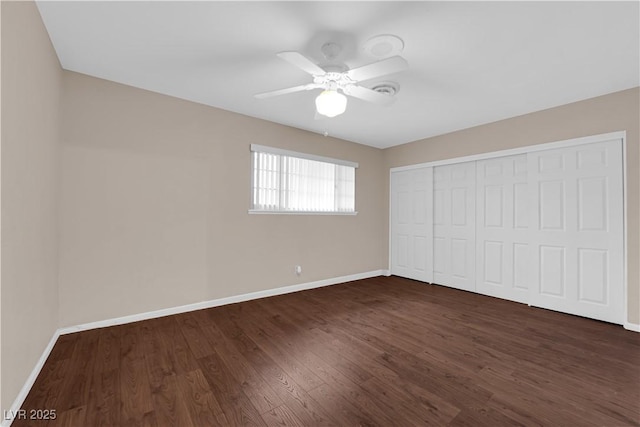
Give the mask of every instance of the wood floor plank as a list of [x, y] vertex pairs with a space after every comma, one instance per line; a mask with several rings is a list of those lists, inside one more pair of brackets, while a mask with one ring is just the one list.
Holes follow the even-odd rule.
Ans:
[[[328, 385], [324, 384], [309, 392], [312, 397], [329, 413], [331, 413], [333, 418], [338, 421], [339, 425], [373, 426], [378, 424], [367, 414], [355, 407], [351, 401], [345, 399]], [[383, 419], [378, 421], [382, 423]]]
[[268, 426], [303, 427], [305, 424], [284, 404], [280, 406], [272, 409], [262, 414], [262, 416]]
[[250, 400], [243, 392], [241, 385], [228, 369], [220, 357], [215, 353], [197, 360], [206, 379], [224, 414], [230, 425], [254, 425], [258, 426], [265, 425], [262, 417]]
[[252, 365], [245, 357], [216, 326], [212, 324], [205, 328], [204, 332], [206, 336], [217, 343], [215, 349], [220, 358], [230, 373], [241, 386], [244, 393], [260, 413], [268, 411], [282, 405], [283, 402]]
[[151, 390], [153, 392], [161, 388], [165, 377], [175, 375], [175, 372], [167, 351], [165, 351], [165, 345], [159, 333], [146, 322], [143, 322], [140, 326], [141, 343], [144, 353], [144, 360], [148, 378], [148, 383]]
[[81, 334], [74, 333], [60, 336], [57, 341], [49, 356], [53, 360], [57, 360], [68, 359], [72, 357], [76, 344]]
[[224, 412], [212, 391], [201, 370], [197, 370], [184, 374], [180, 374], [177, 376], [179, 392], [183, 397], [195, 426], [224, 426], [229, 425], [229, 422], [224, 414]]
[[69, 416], [75, 419], [82, 413], [86, 413], [86, 405], [89, 400], [92, 387], [95, 356], [97, 352], [100, 330], [91, 330], [83, 333], [82, 340], [79, 337], [70, 360], [69, 368], [72, 374], [66, 376], [61, 385], [60, 394], [56, 403], [57, 412], [63, 413], [77, 408], [84, 407], [84, 411], [79, 411], [79, 413], [69, 412]]
[[94, 373], [93, 384], [93, 395], [87, 405], [87, 413], [92, 426], [102, 426], [107, 427], [121, 424], [120, 370], [117, 368], [110, 371], [99, 371]]
[[[287, 313], [286, 318], [281, 317], [276, 320], [289, 332], [283, 340], [283, 344], [288, 346], [289, 351], [296, 353], [301, 361], [307, 356], [313, 359], [320, 359], [329, 364], [356, 383], [361, 383], [371, 378], [373, 374], [362, 366], [359, 361], [352, 362], [337, 351], [328, 343], [324, 342], [313, 334], [320, 324], [305, 322], [302, 314], [295, 313], [295, 308], [285, 300], [271, 298], [267, 307], [266, 303], [263, 308], [265, 309], [263, 318], [273, 318], [279, 316], [281, 312]], [[321, 323], [326, 326], [326, 321]], [[283, 306], [281, 302], [287, 303]]]
[[477, 427], [512, 426], [524, 426], [501, 412], [497, 411], [492, 408], [484, 406], [479, 407], [471, 407], [464, 410], [449, 423], [450, 426], [461, 427]]
[[120, 364], [121, 338], [122, 327], [100, 329], [97, 348], [96, 361], [93, 366], [93, 383], [92, 396], [87, 403], [87, 423], [94, 426], [107, 427], [121, 424]]
[[[262, 315], [253, 318], [249, 317], [245, 322], [240, 323], [244, 330], [253, 332], [254, 341], [259, 344], [278, 347], [280, 351], [272, 356], [279, 360], [281, 354], [288, 353], [302, 366], [307, 367], [315, 372], [314, 376], [320, 381], [310, 388], [312, 396], [319, 396], [323, 393], [315, 394], [319, 386], [325, 384], [331, 387], [336, 398], [351, 402], [359, 411], [371, 415], [371, 419], [375, 419], [387, 425], [396, 424], [404, 420], [401, 418], [392, 419], [381, 408], [381, 402], [370, 396], [365, 390], [310, 351], [300, 351], [300, 347], [295, 344], [300, 334], [292, 325], [283, 323], [280, 315], [271, 316], [265, 311], [266, 316]], [[251, 314], [260, 313], [261, 307], [256, 304], [251, 306]], [[278, 333], [284, 329], [288, 333]]]
[[[473, 382], [472, 378], [466, 373], [454, 369], [437, 359], [426, 359], [415, 356], [411, 351], [421, 349], [410, 345], [407, 352], [400, 347], [401, 342], [395, 338], [395, 334], [388, 334], [379, 329], [372, 331], [364, 321], [351, 320], [347, 317], [345, 322], [358, 330], [357, 338], [351, 342], [351, 346], [355, 344], [355, 340], [359, 340], [382, 353], [375, 357], [380, 363], [400, 376], [419, 378], [420, 382], [428, 384], [438, 389], [440, 394], [446, 394], [450, 400], [465, 404], [465, 398], [471, 401], [479, 401], [483, 397], [486, 401], [491, 397], [491, 393]], [[363, 353], [367, 350], [363, 349]]]
[[248, 310], [248, 313], [235, 313], [231, 314], [230, 319], [236, 323], [244, 331], [247, 336], [257, 344], [268, 356], [277, 361], [281, 368], [299, 385], [306, 390], [311, 390], [323, 384], [322, 380], [296, 359], [284, 345], [279, 344], [284, 341], [283, 335], [278, 332], [278, 328], [272, 326], [268, 320], [260, 316], [253, 316], [253, 310]]
[[156, 324], [155, 331], [163, 343], [163, 347], [171, 364], [173, 372], [177, 374], [190, 372], [199, 368], [196, 358], [189, 346], [178, 324], [173, 315], [163, 318], [153, 320]]
[[13, 426], [222, 426], [251, 425], [265, 426], [381, 425], [488, 426], [505, 425], [640, 426], [640, 335], [622, 327], [493, 298], [391, 276], [379, 277], [119, 326], [60, 336], [23, 405], [23, 409], [54, 409], [59, 417], [54, 421], [15, 420]]
[[196, 358], [206, 357], [214, 352], [213, 348], [209, 342], [203, 337], [202, 331], [195, 317], [192, 313], [184, 313], [175, 316], [176, 320], [186, 341], [194, 356]]
[[[383, 381], [376, 377], [372, 377], [362, 384], [362, 388], [375, 396], [379, 396], [379, 400], [383, 402], [389, 413], [400, 420], [405, 418], [409, 421], [408, 425], [432, 425], [437, 426], [446, 425], [460, 413], [460, 409], [439, 396], [420, 387], [403, 381], [399, 379], [393, 382]], [[403, 424], [394, 421], [393, 425]]]
[[[294, 375], [292, 375], [293, 380], [307, 390], [312, 397], [316, 394], [316, 389], [322, 385], [334, 385], [333, 389], [333, 393], [340, 399], [346, 400], [353, 403], [357, 409], [363, 412], [372, 414], [374, 418], [388, 425], [394, 424], [394, 420], [387, 415], [384, 411], [380, 409], [381, 403], [374, 399], [352, 381], [332, 368], [332, 367], [310, 353], [307, 358], [301, 358], [304, 360], [314, 359], [308, 366], [314, 371], [304, 368], [309, 374], [313, 375], [314, 381], [309, 382], [304, 374], [302, 382], [298, 381]], [[249, 333], [255, 342], [263, 348], [267, 348], [272, 347], [272, 342], [265, 338], [260, 336], [252, 326], [257, 324], [243, 324], [243, 329]], [[292, 363], [298, 365], [300, 362], [291, 362], [289, 357], [284, 357], [282, 352], [278, 351], [269, 355], [282, 362], [283, 361], [285, 366], [292, 369], [285, 368], [286, 373], [297, 372], [298, 366], [291, 368]], [[259, 324], [268, 329], [274, 331], [266, 325], [264, 319]], [[319, 375], [323, 375], [323, 379], [319, 379]], [[343, 393], [347, 394], [344, 396], [339, 396]]]
[[238, 333], [237, 325], [230, 321], [223, 311], [222, 316], [212, 313], [218, 327], [228, 338], [232, 339], [235, 345], [260, 374], [271, 388], [288, 406], [305, 425], [311, 425], [324, 426], [335, 425], [335, 420], [320, 407], [306, 391], [300, 386], [273, 360], [258, 346], [243, 333]]
[[59, 414], [56, 420], [56, 425], [62, 427], [75, 427], [80, 426], [87, 425], [87, 420], [86, 422], [87, 414], [87, 410], [86, 406], [78, 406], [69, 409]]
[[115, 328], [103, 328], [99, 329], [96, 359], [94, 367], [95, 369], [103, 372], [112, 371], [118, 368], [120, 361], [120, 351], [121, 337], [120, 333], [123, 328], [113, 327]]
[[148, 372], [145, 357], [141, 326], [137, 323], [123, 326], [121, 337], [121, 346], [119, 370], [121, 409], [120, 417], [123, 424], [130, 425], [142, 425], [146, 415], [154, 411]]
[[[561, 425], [576, 424], [581, 425], [585, 424], [581, 413], [571, 414], [567, 409], [572, 407], [565, 402], [555, 400], [547, 393], [527, 384], [519, 382], [509, 372], [493, 370], [487, 367], [479, 376], [479, 381], [484, 381], [485, 386], [489, 384], [494, 393], [486, 407], [492, 406], [490, 402], [498, 402], [520, 414], [544, 425], [557, 424]], [[472, 414], [467, 414], [459, 419], [468, 419]], [[545, 411], [535, 411], [539, 407], [544, 407]], [[588, 420], [585, 425], [589, 425]]]
[[[176, 373], [163, 377], [159, 386], [154, 389], [151, 395], [153, 411], [155, 415], [167, 425], [190, 427], [196, 425], [191, 418], [191, 414], [187, 406], [187, 400], [191, 397], [190, 393], [186, 394], [180, 390]], [[192, 403], [198, 410], [202, 409], [202, 405], [197, 405]]]

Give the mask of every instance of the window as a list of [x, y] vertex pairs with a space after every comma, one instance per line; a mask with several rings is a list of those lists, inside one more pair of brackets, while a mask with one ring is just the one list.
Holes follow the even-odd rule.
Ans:
[[357, 163], [305, 154], [252, 144], [252, 204], [250, 212], [344, 214], [355, 214], [355, 170]]

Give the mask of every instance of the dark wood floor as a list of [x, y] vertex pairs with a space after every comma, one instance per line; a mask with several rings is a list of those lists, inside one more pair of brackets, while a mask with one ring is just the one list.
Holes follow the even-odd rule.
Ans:
[[521, 425], [603, 426], [640, 425], [640, 335], [617, 326], [478, 295], [393, 277], [382, 277], [103, 329], [61, 336], [22, 408], [27, 409], [56, 409], [57, 418], [54, 422], [16, 421], [12, 426], [37, 425], [100, 426], [138, 425], [161, 426], [251, 425], [378, 425], [389, 426], [434, 425], [476, 426]]

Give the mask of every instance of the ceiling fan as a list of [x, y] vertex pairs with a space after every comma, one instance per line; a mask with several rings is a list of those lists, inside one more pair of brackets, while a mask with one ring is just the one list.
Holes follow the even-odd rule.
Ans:
[[349, 70], [339, 66], [327, 66], [322, 68], [300, 53], [292, 51], [278, 53], [277, 56], [313, 76], [313, 82], [306, 84], [278, 90], [261, 93], [254, 95], [257, 99], [262, 99], [296, 92], [317, 89], [324, 89], [315, 100], [317, 112], [323, 116], [334, 117], [343, 113], [346, 109], [347, 99], [346, 95], [381, 105], [387, 105], [393, 102], [394, 98], [387, 93], [378, 91], [359, 85], [360, 82], [402, 71], [408, 68], [407, 60], [399, 56], [390, 57], [373, 63]]

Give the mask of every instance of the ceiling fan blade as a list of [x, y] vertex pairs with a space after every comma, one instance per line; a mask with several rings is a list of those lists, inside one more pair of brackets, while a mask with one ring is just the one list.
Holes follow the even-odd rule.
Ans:
[[326, 72], [316, 64], [306, 57], [298, 52], [293, 51], [281, 52], [276, 55], [311, 75], [316, 76], [320, 76], [326, 74]]
[[344, 91], [347, 95], [364, 100], [370, 102], [382, 105], [389, 105], [395, 101], [394, 97], [386, 94], [380, 93], [368, 88], [356, 85], [350, 85], [345, 88]]
[[390, 74], [405, 70], [408, 68], [408, 62], [403, 58], [399, 56], [395, 56], [377, 62], [353, 69], [348, 71], [347, 74], [353, 81], [363, 81]]
[[319, 87], [318, 85], [311, 83], [313, 84], [307, 84], [288, 88], [256, 94], [253, 96], [258, 99], [263, 99], [286, 94], [298, 92], [307, 90], [311, 90]]

